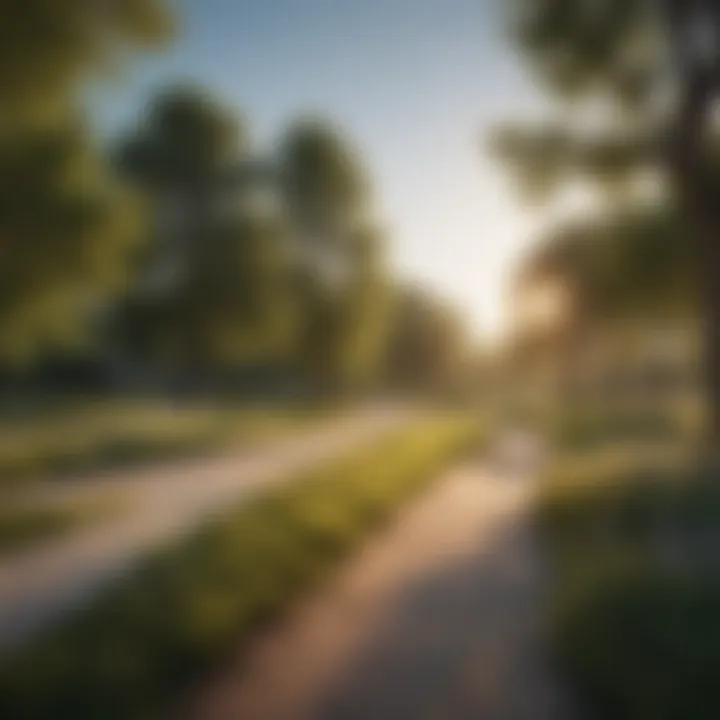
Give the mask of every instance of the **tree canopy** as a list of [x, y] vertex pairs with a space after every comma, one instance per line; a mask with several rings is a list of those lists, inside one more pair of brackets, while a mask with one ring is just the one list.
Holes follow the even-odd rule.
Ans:
[[0, 309], [0, 362], [27, 361], [43, 347], [75, 339], [88, 329], [89, 318], [103, 313], [111, 293], [117, 292], [128, 272], [128, 260], [138, 237], [140, 208], [118, 184], [83, 120], [85, 115], [82, 97], [90, 81], [114, 69], [135, 50], [152, 48], [170, 35], [172, 20], [163, 0], [115, 0], [98, 4], [81, 0], [4, 0], [0, 28], [0, 250], [3, 258]]
[[155, 47], [172, 36], [174, 24], [166, 0], [112, 0], [108, 2], [90, 2], [83, 0], [4, 0], [1, 11], [0, 36], [0, 98], [3, 109], [0, 129], [15, 122], [25, 123], [40, 116], [47, 118], [66, 111], [68, 106], [75, 107], [80, 100], [79, 95], [86, 81], [115, 70], [131, 52]]
[[0, 358], [14, 362], [27, 359], [36, 348], [52, 342], [78, 338], [92, 314], [101, 310], [110, 293], [117, 292], [127, 280], [127, 255], [132, 251], [137, 235], [139, 212], [130, 197], [113, 179], [86, 140], [81, 127], [67, 126], [60, 128], [14, 134], [11, 141], [0, 140], [0, 250], [3, 259], [0, 270]]
[[249, 138], [243, 122], [232, 109], [197, 88], [175, 88], [160, 93], [133, 135], [122, 144], [118, 154], [120, 166], [145, 195], [153, 221], [145, 252], [139, 258], [137, 290], [131, 300], [130, 323], [144, 328], [144, 339], [136, 338], [147, 354], [184, 367], [207, 369], [253, 358], [281, 345], [288, 323], [290, 298], [285, 277], [287, 270], [285, 226], [281, 218], [254, 211], [244, 200], [251, 186], [238, 180], [242, 166], [249, 161]]
[[[661, 97], [671, 84], [669, 30], [662, 22], [661, 5], [637, 0], [512, 0], [508, 5], [514, 39], [538, 78], [564, 106], [569, 101], [577, 111], [562, 113], [563, 119], [543, 123], [519, 122], [502, 125], [492, 134], [491, 149], [515, 174], [525, 195], [535, 201], [548, 201], [569, 184], [587, 180], [601, 192], [595, 212], [556, 228], [527, 262], [528, 267], [575, 247], [573, 262], [565, 262], [566, 278], [575, 270], [576, 303], [603, 308], [607, 317], [626, 317], [632, 313], [657, 316], [698, 310], [692, 224], [683, 215], [668, 177], [669, 107]], [[713, 143], [707, 149], [708, 167], [720, 168]]]

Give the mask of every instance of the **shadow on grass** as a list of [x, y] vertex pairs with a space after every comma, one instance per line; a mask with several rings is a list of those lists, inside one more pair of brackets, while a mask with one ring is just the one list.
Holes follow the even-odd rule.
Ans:
[[716, 472], [690, 468], [666, 470], [640, 465], [633, 470], [596, 473], [597, 477], [574, 483], [566, 477], [560, 482], [550, 480], [539, 504], [538, 522], [553, 569], [552, 637], [557, 654], [583, 701], [589, 717], [618, 720], [716, 720], [720, 715], [716, 681], [720, 674], [720, 562], [720, 488]]

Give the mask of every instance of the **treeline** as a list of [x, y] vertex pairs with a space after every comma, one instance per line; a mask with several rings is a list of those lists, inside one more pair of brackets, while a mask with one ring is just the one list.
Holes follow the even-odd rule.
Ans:
[[379, 367], [390, 320], [392, 288], [383, 256], [383, 238], [373, 215], [370, 183], [359, 156], [336, 128], [319, 121], [296, 121], [278, 141], [272, 154], [264, 157], [250, 142], [248, 130], [234, 111], [197, 88], [166, 91], [155, 99], [140, 125], [121, 143], [116, 155], [121, 175], [142, 202], [148, 219], [141, 242], [132, 257], [130, 286], [113, 313], [110, 339], [132, 374], [142, 370], [195, 383], [226, 377], [240, 368], [256, 368], [301, 378], [326, 391], [364, 386]]
[[[104, 66], [121, 61], [131, 52], [160, 47], [173, 35], [173, 19], [162, 2], [123, 0], [89, 18], [83, 3], [70, 3], [60, 9], [50, 0], [34, 4], [32, 11], [11, 12], [0, 33], [0, 100], [0, 235], [3, 252], [0, 281], [0, 367], [7, 382], [65, 386], [205, 392], [220, 387], [259, 391], [351, 392], [391, 386], [434, 390], [454, 384], [466, 368], [468, 339], [459, 316], [436, 298], [394, 280], [386, 260], [386, 239], [375, 211], [371, 175], [359, 151], [338, 127], [318, 119], [292, 121], [268, 153], [255, 146], [241, 113], [202, 87], [175, 87], [160, 91], [111, 147], [99, 146], [87, 124], [81, 90]], [[30, 36], [32, 48], [19, 42]]]

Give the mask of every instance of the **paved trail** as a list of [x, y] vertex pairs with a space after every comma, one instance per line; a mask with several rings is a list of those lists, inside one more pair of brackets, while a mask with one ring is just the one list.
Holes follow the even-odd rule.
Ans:
[[293, 611], [283, 622], [208, 682], [184, 708], [193, 720], [494, 720], [565, 720], [571, 716], [544, 654], [539, 610], [543, 574], [528, 521], [531, 485], [520, 477], [504, 477], [479, 465], [471, 464], [452, 472], [418, 504], [408, 509], [388, 531], [374, 541], [325, 589]]
[[368, 442], [407, 420], [409, 413], [395, 409], [374, 408], [346, 418], [334, 418], [332, 424], [258, 451], [190, 462], [184, 461], [140, 472], [120, 472], [104, 475], [100, 481], [79, 483], [67, 490], [78, 498], [122, 494], [132, 500], [132, 508], [107, 523], [80, 531], [63, 539], [0, 560], [0, 651], [7, 651], [47, 626], [65, 613], [85, 603], [107, 583], [117, 578], [149, 551], [190, 531], [209, 516], [232, 506], [261, 488], [290, 477], [293, 472]]

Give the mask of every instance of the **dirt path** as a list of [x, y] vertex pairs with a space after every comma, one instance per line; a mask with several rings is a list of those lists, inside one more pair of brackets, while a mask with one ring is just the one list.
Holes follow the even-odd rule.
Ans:
[[174, 463], [142, 472], [119, 472], [104, 476], [99, 483], [85, 481], [72, 492], [102, 494], [123, 491], [132, 499], [132, 508], [110, 521], [27, 551], [0, 560], [0, 652], [9, 650], [68, 612], [88, 601], [94, 594], [130, 568], [149, 551], [186, 533], [213, 514], [232, 507], [263, 487], [292, 477], [296, 471], [373, 440], [409, 419], [411, 412], [387, 407], [379, 407], [333, 420], [331, 424], [258, 451], [181, 463]]
[[194, 720], [509, 720], [564, 720], [571, 716], [543, 653], [539, 612], [542, 572], [527, 517], [531, 487], [524, 479], [500, 476], [474, 464], [455, 470], [344, 569], [331, 586], [305, 602], [257, 644], [199, 690], [188, 717]]

